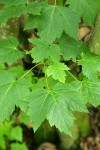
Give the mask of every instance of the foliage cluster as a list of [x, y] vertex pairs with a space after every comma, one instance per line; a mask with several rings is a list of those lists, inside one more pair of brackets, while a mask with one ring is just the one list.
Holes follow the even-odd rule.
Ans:
[[27, 144], [23, 143], [23, 135], [22, 128], [18, 125], [15, 126], [16, 122], [16, 120], [14, 119], [8, 122], [6, 121], [1, 125], [0, 126], [0, 149], [5, 150], [6, 148], [10, 148], [12, 150], [28, 150], [26, 145]]

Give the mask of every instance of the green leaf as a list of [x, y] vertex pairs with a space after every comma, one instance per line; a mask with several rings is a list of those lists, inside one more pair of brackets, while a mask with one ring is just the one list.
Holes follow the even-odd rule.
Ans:
[[87, 76], [90, 80], [97, 81], [98, 79], [98, 72], [100, 72], [100, 56], [96, 56], [95, 54], [89, 53], [88, 54], [84, 54], [83, 53], [82, 58], [83, 59], [79, 60], [79, 65], [82, 65], [82, 68], [83, 74]]
[[[19, 66], [14, 66], [9, 68], [8, 72], [10, 72], [13, 76], [15, 80], [22, 77], [24, 74], [26, 74], [24, 78], [28, 80], [28, 81], [32, 81], [34, 79], [33, 74], [34, 76], [33, 72], [30, 71], [30, 72], [27, 71], [29, 70], [25, 70], [24, 72], [24, 68], [22, 66], [18, 65]], [[29, 73], [27, 74], [26, 75], [27, 72]]]
[[3, 150], [7, 149], [6, 148], [6, 142], [4, 137], [2, 136], [0, 136], [0, 148]]
[[62, 54], [64, 58], [64, 60], [70, 60], [71, 59], [75, 62], [76, 62], [76, 58], [81, 56], [81, 53], [84, 52], [88, 51], [87, 45], [83, 42], [81, 41], [77, 41], [71, 38], [66, 35], [63, 35], [59, 41], [59, 45], [61, 49]]
[[33, 90], [33, 91], [30, 96], [31, 97], [28, 97], [30, 102], [29, 105], [28, 115], [29, 115], [33, 123], [34, 130], [37, 130], [40, 125], [44, 120], [45, 119], [48, 112], [49, 105], [50, 101], [49, 98], [49, 94], [48, 90], [40, 89], [35, 89], [37, 90]]
[[58, 62], [59, 62], [60, 58], [60, 53], [61, 55], [60, 50], [60, 49], [58, 45], [53, 44], [49, 44], [47, 40], [39, 39], [29, 39], [29, 41], [35, 45], [36, 45], [31, 51], [31, 55], [34, 60], [32, 61], [37, 62], [38, 62], [42, 61], [42, 63], [45, 59], [50, 58], [53, 60], [51, 61]]
[[81, 94], [81, 83], [78, 81], [74, 81], [70, 83], [63, 84], [59, 83], [61, 84], [56, 84], [53, 89], [56, 93], [61, 94], [58, 96], [62, 95], [62, 96], [65, 100], [67, 104], [68, 110], [72, 111], [87, 112], [88, 112], [88, 111], [85, 105], [85, 102]]
[[29, 99], [30, 100], [28, 114], [30, 116], [32, 123], [33, 121], [33, 127], [35, 131], [46, 118], [48, 119], [51, 125], [55, 125], [59, 130], [68, 134], [71, 135], [71, 128], [73, 124], [73, 119], [74, 119], [71, 111], [83, 111], [87, 112], [87, 110], [85, 104], [85, 103], [81, 97], [79, 83], [75, 82], [74, 84], [73, 82], [73, 86], [69, 84], [56, 84], [52, 90], [50, 91], [49, 91], [45, 89], [37, 89], [33, 91], [32, 92]]
[[83, 81], [82, 84], [82, 91], [85, 101], [90, 103], [96, 107], [96, 106], [100, 105], [100, 83], [99, 82], [87, 81]]
[[[45, 39], [48, 39], [48, 42], [52, 42], [53, 41], [57, 38], [60, 38], [61, 34], [62, 34], [63, 30], [70, 36], [76, 39], [77, 39], [78, 35], [77, 36], [78, 30], [79, 18], [77, 14], [72, 12], [72, 11], [65, 7], [60, 6], [46, 5], [43, 10], [40, 17], [36, 18], [36, 16], [34, 19], [34, 16], [32, 21], [32, 15], [31, 18], [32, 22], [30, 24], [31, 26], [33, 21], [33, 27], [37, 25], [38, 31], [39, 36]], [[29, 25], [28, 26], [29, 28]]]
[[17, 79], [21, 77], [24, 73], [23, 67], [19, 65], [17, 66], [16, 66], [9, 68], [9, 72], [13, 75], [14, 79]]
[[22, 115], [20, 119], [20, 123], [26, 125], [27, 126], [29, 124], [30, 120], [28, 115], [25, 114], [27, 113], [22, 112], [21, 111]]
[[0, 135], [3, 136], [4, 136], [4, 135], [8, 137], [11, 129], [14, 123], [14, 120], [11, 121], [11, 119], [9, 122], [5, 121], [4, 123], [0, 124]]
[[11, 6], [7, 5], [9, 6], [5, 6], [1, 11], [0, 9], [0, 23], [1, 25], [7, 22], [10, 18], [15, 17], [19, 17], [26, 11], [26, 7], [23, 5]]
[[81, 17], [83, 18], [83, 21], [89, 25], [93, 24], [95, 20], [96, 14], [97, 16], [97, 11], [99, 10], [100, 6], [100, 1], [98, 0], [92, 1], [94, 0], [73, 0], [75, 1], [71, 0], [67, 0], [66, 4], [70, 4], [69, 8], [75, 12], [77, 12], [80, 16]]
[[22, 129], [20, 126], [15, 126], [17, 127], [12, 128], [9, 134], [9, 138], [8, 136], [9, 140], [16, 140], [20, 142], [22, 142], [23, 138]]
[[41, 3], [32, 2], [28, 4], [26, 10], [27, 8], [27, 12], [30, 14], [36, 15], [40, 15], [40, 14], [42, 7]]
[[12, 63], [18, 60], [19, 58], [20, 60], [23, 56], [22, 52], [17, 49], [18, 43], [18, 42], [14, 37], [10, 37], [6, 39], [0, 39], [0, 63], [5, 63], [3, 62]]
[[5, 4], [8, 6], [8, 5], [12, 6], [10, 5], [14, 6], [19, 5], [23, 5], [28, 1], [26, 0], [20, 0], [22, 1], [15, 0], [11, 1], [13, 0], [0, 0], [0, 3]]
[[15, 143], [11, 144], [11, 150], [28, 150], [28, 149], [25, 143], [22, 144], [18, 143]]
[[26, 107], [26, 102], [23, 102], [24, 98], [29, 94], [29, 89], [27, 88], [31, 86], [31, 85], [30, 81], [27, 80], [23, 78], [16, 81], [14, 81], [12, 74], [8, 73], [10, 72], [4, 71], [0, 71], [0, 111], [1, 109], [0, 114], [0, 122], [4, 121], [5, 119], [9, 119], [9, 118], [13, 111], [15, 107], [15, 104], [18, 108], [19, 107], [23, 110], [25, 110], [27, 106]]
[[15, 0], [12, 2], [12, 0], [7, 1], [3, 0], [5, 1], [1, 1], [1, 3], [6, 4], [3, 9], [0, 10], [0, 23], [1, 25], [7, 22], [10, 18], [15, 17], [20, 17], [22, 14], [27, 12], [27, 13], [36, 15], [40, 15], [40, 14], [42, 7], [41, 3], [32, 2], [30, 3], [26, 6], [25, 7], [26, 0], [22, 0], [18, 2], [19, 1]]
[[[36, 89], [38, 90], [33, 91], [31, 96], [31, 100], [32, 100], [29, 105], [29, 109], [28, 114], [30, 116], [32, 123], [33, 121], [33, 126], [34, 130], [38, 130], [37, 129], [40, 125], [46, 118], [48, 116], [49, 119], [50, 117], [50, 112], [53, 112], [55, 108], [55, 114], [52, 118], [54, 121], [56, 118], [57, 122], [55, 122], [55, 125], [60, 124], [58, 125], [62, 131], [67, 132], [67, 134], [71, 134], [70, 131], [70, 129], [73, 123], [73, 118], [71, 113], [70, 115], [70, 111], [69, 113], [66, 107], [66, 110], [64, 107], [62, 110], [62, 105], [60, 105], [64, 103], [61, 100], [57, 99], [55, 101], [55, 97], [52, 95], [51, 91], [50, 93], [46, 90], [40, 89]], [[59, 115], [59, 119], [58, 121], [58, 117]], [[63, 122], [61, 125], [62, 120]]]
[[70, 70], [65, 64], [61, 63], [55, 63], [47, 67], [46, 71], [47, 75], [47, 76], [51, 76], [56, 80], [58, 80], [63, 83], [65, 82], [65, 79], [66, 75], [65, 70]]
[[34, 15], [34, 16], [30, 14], [27, 20], [24, 28], [25, 30], [37, 28], [38, 26], [40, 16]]

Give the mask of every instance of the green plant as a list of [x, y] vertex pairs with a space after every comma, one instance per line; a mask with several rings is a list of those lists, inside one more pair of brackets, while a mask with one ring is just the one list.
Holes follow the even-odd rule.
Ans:
[[[23, 136], [22, 129], [19, 125], [15, 126], [14, 127], [15, 123], [15, 120], [14, 119], [11, 121], [7, 122], [7, 121], [0, 125], [0, 149], [4, 150], [9, 146], [10, 146], [12, 150], [14, 149], [14, 147], [19, 147], [17, 146], [21, 147], [22, 146], [24, 150], [28, 149], [27, 148], [25, 144], [23, 142]], [[20, 144], [18, 143], [19, 141], [20, 143]], [[19, 148], [15, 148], [17, 149]], [[20, 147], [19, 149], [21, 149]]]
[[[89, 112], [85, 104], [89, 103], [96, 107], [100, 104], [100, 85], [99, 81], [100, 61], [100, 56], [91, 53], [86, 43], [78, 40], [78, 34], [79, 24], [82, 20], [86, 25], [91, 26], [94, 24], [97, 13], [100, 6], [100, 1], [98, 0], [93, 1], [89, 0], [67, 0], [66, 2], [62, 1], [60, 4], [58, 0], [53, 1], [52, 5], [51, 5], [44, 1], [40, 2], [30, 2], [26, 0], [23, 0], [16, 2], [16, 0], [0, 0], [0, 3], [3, 4], [0, 13], [0, 22], [2, 26], [5, 25], [8, 20], [15, 17], [19, 18], [23, 13], [25, 16], [24, 29], [26, 30], [33, 29], [37, 29], [37, 34], [39, 38], [30, 38], [29, 42], [35, 46], [29, 51], [29, 50], [22, 51], [18, 50], [18, 40], [13, 37], [8, 37], [5, 39], [1, 38], [0, 41], [0, 95], [0, 122], [2, 122], [9, 119], [16, 106], [18, 107], [28, 115], [33, 125], [33, 129], [36, 131], [41, 124], [46, 118], [48, 120], [51, 126], [55, 125], [61, 132], [64, 132], [70, 135], [72, 134], [71, 130], [75, 118], [73, 114], [74, 111], [81, 112]], [[17, 60], [20, 60], [29, 54], [33, 59], [32, 63], [33, 67], [29, 70], [25, 70], [24, 65], [18, 63]], [[72, 71], [69, 64], [68, 66], [69, 61], [79, 69], [80, 65], [82, 66], [82, 70], [79, 75], [73, 68]], [[8, 66], [7, 68], [6, 65], [2, 65], [6, 63]], [[40, 76], [37, 75], [41, 72]], [[12, 65], [16, 62], [16, 65]]]

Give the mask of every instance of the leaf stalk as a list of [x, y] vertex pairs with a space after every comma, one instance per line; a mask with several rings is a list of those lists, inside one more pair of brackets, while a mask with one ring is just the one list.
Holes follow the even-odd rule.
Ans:
[[75, 80], [78, 81], [78, 80], [71, 72], [67, 70], [68, 74]]

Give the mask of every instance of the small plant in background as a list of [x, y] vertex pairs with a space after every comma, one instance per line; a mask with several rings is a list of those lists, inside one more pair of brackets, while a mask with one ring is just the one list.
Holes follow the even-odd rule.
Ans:
[[1, 125], [0, 126], [0, 149], [5, 150], [5, 149], [10, 147], [11, 150], [16, 150], [18, 149], [23, 150], [27, 150], [27, 146], [26, 146], [24, 142], [23, 144], [23, 135], [22, 128], [18, 125], [14, 126], [15, 124], [14, 118], [13, 121], [5, 122]]

